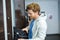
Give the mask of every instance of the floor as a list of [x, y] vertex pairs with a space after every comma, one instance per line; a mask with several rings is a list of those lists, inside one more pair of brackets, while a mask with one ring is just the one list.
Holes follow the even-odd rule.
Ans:
[[[47, 35], [45, 40], [60, 40], [60, 34], [58, 35], [59, 34], [55, 35], [54, 34], [52, 35]], [[4, 40], [3, 36], [2, 35], [4, 34], [0, 35], [0, 40]]]
[[45, 40], [60, 40], [60, 35], [47, 35]]

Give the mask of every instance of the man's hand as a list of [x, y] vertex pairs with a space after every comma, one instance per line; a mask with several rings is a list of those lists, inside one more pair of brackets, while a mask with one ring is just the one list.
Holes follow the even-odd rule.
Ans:
[[23, 28], [22, 30], [27, 32], [28, 34], [28, 28], [26, 27], [27, 28]]

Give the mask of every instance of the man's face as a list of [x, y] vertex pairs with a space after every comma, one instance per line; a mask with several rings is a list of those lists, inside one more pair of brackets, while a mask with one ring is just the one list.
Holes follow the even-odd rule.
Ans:
[[34, 19], [35, 15], [35, 14], [32, 10], [28, 10], [28, 17], [29, 15], [30, 19]]

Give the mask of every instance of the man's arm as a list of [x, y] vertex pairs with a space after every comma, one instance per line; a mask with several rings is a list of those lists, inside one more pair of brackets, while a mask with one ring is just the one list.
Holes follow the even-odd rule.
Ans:
[[[22, 30], [27, 32], [28, 33], [29, 28], [29, 24], [27, 27], [22, 29]], [[30, 25], [30, 23], [32, 21], [28, 21]]]
[[27, 27], [22, 29], [22, 30], [27, 32], [28, 33], [29, 26], [27, 26]]

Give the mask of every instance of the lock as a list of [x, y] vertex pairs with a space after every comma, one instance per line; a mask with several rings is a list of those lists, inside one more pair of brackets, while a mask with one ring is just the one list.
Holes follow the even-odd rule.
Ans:
[[7, 18], [10, 19], [10, 17]]

